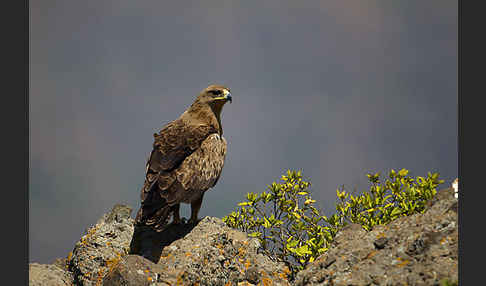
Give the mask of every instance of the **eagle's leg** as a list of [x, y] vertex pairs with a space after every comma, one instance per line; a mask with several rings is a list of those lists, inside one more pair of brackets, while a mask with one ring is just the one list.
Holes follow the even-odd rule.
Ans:
[[192, 202], [191, 203], [191, 217], [189, 221], [189, 223], [197, 223], [198, 221], [198, 213], [202, 204], [203, 199], [203, 195], [200, 196], [200, 197]]
[[172, 224], [179, 224], [181, 223], [180, 212], [180, 204], [177, 204], [171, 207], [171, 211], [173, 214], [173, 220]]

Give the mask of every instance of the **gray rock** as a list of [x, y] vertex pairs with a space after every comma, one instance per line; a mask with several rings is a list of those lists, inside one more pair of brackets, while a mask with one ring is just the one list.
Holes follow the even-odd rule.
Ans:
[[[150, 236], [152, 240], [159, 243], [153, 243], [152, 246], [165, 245], [162, 250], [158, 249], [149, 252], [161, 255], [151, 255], [150, 259], [155, 261], [159, 267], [156, 273], [159, 277], [156, 282], [162, 280], [166, 283], [174, 285], [178, 283], [182, 285], [226, 285], [231, 282], [233, 286], [241, 283], [249, 285], [255, 285], [261, 282], [267, 285], [290, 285], [285, 277], [289, 272], [284, 263], [275, 262], [263, 254], [257, 253], [260, 244], [257, 239], [248, 237], [246, 233], [227, 227], [219, 218], [205, 217], [196, 226], [174, 225], [169, 228], [167, 233], [161, 233], [160, 236], [167, 238], [163, 241], [153, 232]], [[178, 237], [177, 233], [184, 235], [178, 239], [173, 239]], [[119, 267], [125, 267], [125, 264], [119, 264]], [[171, 233], [173, 241], [169, 243], [170, 239]], [[144, 258], [149, 265], [149, 260]], [[187, 227], [192, 228], [188, 231]]]
[[128, 253], [130, 242], [134, 229], [134, 221], [130, 216], [132, 210], [129, 206], [117, 204], [94, 225], [87, 230], [85, 235], [76, 243], [72, 253], [68, 258], [69, 270], [73, 273], [75, 283], [79, 285], [93, 285], [100, 284], [104, 276], [120, 261], [122, 257]]
[[47, 264], [29, 263], [29, 286], [56, 286], [73, 285], [73, 278], [71, 273], [57, 266], [51, 264]]
[[447, 278], [451, 281], [457, 281], [458, 242], [457, 203], [451, 188], [439, 192], [429, 204], [426, 213], [401, 218], [386, 225], [376, 226], [371, 232], [367, 232], [358, 224], [349, 224], [338, 233], [330, 249], [298, 274], [294, 282], [287, 281], [289, 271], [284, 263], [280, 263], [258, 251], [260, 246], [259, 241], [240, 231], [227, 227], [219, 218], [207, 217], [198, 223], [173, 225], [163, 232], [157, 233], [145, 228], [134, 228], [130, 206], [116, 205], [93, 226], [89, 228], [67, 257], [58, 259], [52, 264], [45, 265], [34, 263], [29, 264], [29, 285], [202, 285], [298, 285], [439, 285], [442, 279]]
[[425, 213], [400, 218], [386, 225], [376, 226], [371, 232], [366, 232], [358, 225], [350, 225], [342, 229], [337, 235], [333, 244], [327, 252], [319, 257], [298, 274], [294, 285], [439, 285], [442, 279], [447, 278], [451, 281], [458, 281], [458, 261], [457, 243], [458, 239], [457, 218], [457, 200], [453, 197], [453, 189], [445, 189], [438, 192], [434, 199], [430, 203]]
[[374, 246], [378, 249], [383, 249], [386, 245], [388, 241], [389, 240], [385, 237], [382, 237], [378, 238], [378, 239], [374, 241]]
[[103, 286], [118, 286], [122, 285], [129, 286], [135, 286], [150, 285], [156, 283], [163, 283], [163, 279], [160, 274], [169, 275], [165, 273], [163, 267], [152, 262], [138, 255], [126, 255], [118, 263], [103, 279]]

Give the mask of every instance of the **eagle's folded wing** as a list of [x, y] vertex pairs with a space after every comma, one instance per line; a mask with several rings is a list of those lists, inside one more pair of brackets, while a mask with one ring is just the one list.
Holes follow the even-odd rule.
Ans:
[[[149, 205], [160, 199], [152, 196], [153, 191], [163, 192], [164, 190], [168, 190], [174, 182], [176, 178], [174, 170], [180, 166], [182, 162], [196, 150], [199, 149], [202, 143], [211, 133], [216, 132], [216, 130], [210, 126], [203, 125], [196, 127], [191, 127], [186, 125], [180, 120], [176, 120], [171, 122], [160, 131], [159, 134], [154, 134], [154, 142], [152, 151], [147, 161], [145, 176], [145, 181], [141, 193], [142, 205]], [[159, 195], [165, 195], [162, 193]]]

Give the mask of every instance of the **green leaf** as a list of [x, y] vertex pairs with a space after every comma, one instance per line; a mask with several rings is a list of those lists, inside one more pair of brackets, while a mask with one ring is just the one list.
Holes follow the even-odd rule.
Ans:
[[393, 217], [394, 216], [400, 215], [402, 211], [401, 212], [400, 208], [396, 208], [398, 207], [395, 208], [392, 210], [390, 215]]
[[251, 232], [253, 233], [249, 233], [248, 236], [253, 237], [259, 237], [263, 234], [260, 232]]
[[409, 171], [406, 169], [401, 169], [398, 173], [398, 175], [403, 177], [407, 175]]
[[296, 240], [292, 240], [291, 242], [287, 243], [286, 247], [289, 248], [287, 249], [294, 248], [298, 243], [298, 241]]
[[295, 253], [299, 256], [303, 256], [307, 254], [311, 254], [313, 253], [309, 250], [307, 245], [302, 245], [302, 246], [295, 249]]
[[303, 203], [306, 205], [313, 203], [317, 202], [316, 201], [309, 198], [310, 199], [308, 199]]
[[267, 218], [265, 217], [264, 216], [264, 221], [263, 225], [265, 228], [269, 228], [271, 225], [271, 224]]

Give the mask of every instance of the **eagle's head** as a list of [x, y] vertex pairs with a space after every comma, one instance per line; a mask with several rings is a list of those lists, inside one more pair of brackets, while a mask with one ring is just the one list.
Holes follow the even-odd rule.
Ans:
[[218, 120], [222, 110], [225, 103], [229, 101], [231, 104], [232, 100], [232, 96], [229, 88], [221, 85], [211, 85], [206, 88], [200, 92], [199, 96], [198, 96], [193, 104], [192, 109], [198, 110], [202, 106], [209, 106], [218, 118]]
[[211, 85], [201, 91], [197, 99], [195, 100], [197, 101], [211, 105], [224, 105], [227, 101], [232, 102], [232, 98], [231, 94], [230, 89], [224, 86], [220, 85]]
[[221, 85], [209, 85], [206, 89], [202, 90], [190, 107], [184, 112], [183, 117], [190, 121], [195, 120], [201, 122], [205, 122], [209, 124], [213, 118], [217, 120], [217, 125], [219, 125], [220, 133], [222, 135], [221, 120], [221, 113], [222, 109], [226, 102], [232, 102], [232, 97], [229, 88]]

